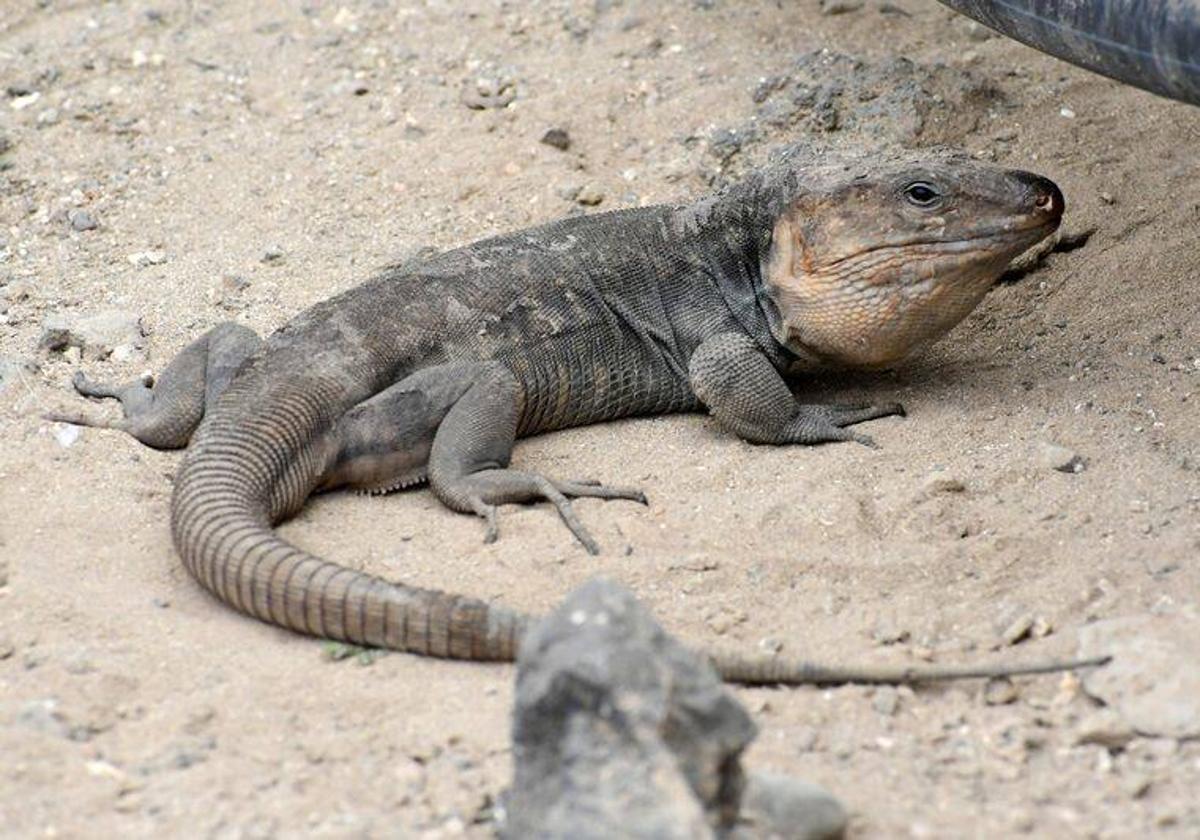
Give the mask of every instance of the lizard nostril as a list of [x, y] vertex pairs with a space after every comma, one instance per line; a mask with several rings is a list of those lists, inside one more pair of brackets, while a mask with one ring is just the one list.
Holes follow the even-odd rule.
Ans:
[[1035, 204], [1038, 209], [1045, 210], [1050, 210], [1053, 206], [1053, 197], [1047, 193], [1043, 193], [1038, 196], [1035, 201]]

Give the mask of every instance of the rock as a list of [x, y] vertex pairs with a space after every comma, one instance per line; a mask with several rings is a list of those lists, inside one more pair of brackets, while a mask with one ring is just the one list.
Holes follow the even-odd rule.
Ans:
[[1044, 441], [1038, 441], [1035, 457], [1038, 465], [1043, 468], [1070, 474], [1080, 473], [1087, 467], [1085, 458], [1067, 447]]
[[5, 300], [10, 303], [18, 303], [26, 301], [32, 296], [32, 286], [28, 283], [19, 281], [7, 285], [3, 287], [2, 294]]
[[43, 333], [39, 343], [39, 349], [49, 352], [62, 352], [71, 347], [79, 348], [85, 358], [96, 360], [106, 359], [121, 348], [121, 353], [116, 355], [130, 359], [144, 355], [145, 333], [140, 317], [135, 314], [117, 310], [108, 310], [90, 316], [60, 315], [50, 315], [43, 321]]
[[28, 360], [12, 357], [0, 356], [0, 394], [38, 372], [37, 364]]
[[831, 16], [859, 11], [864, 5], [864, 0], [821, 0], [820, 5], [820, 12], [824, 15]]
[[750, 775], [743, 797], [737, 826], [728, 836], [730, 840], [755, 840], [768, 837], [784, 840], [835, 840], [844, 836], [848, 817], [841, 804], [829, 793], [821, 787], [785, 776], [764, 773]]
[[55, 423], [52, 427], [52, 433], [58, 444], [64, 448], [68, 448], [74, 444], [80, 436], [81, 430], [78, 425], [63, 423]]
[[70, 724], [59, 710], [57, 700], [50, 698], [27, 702], [17, 714], [15, 720], [17, 724], [37, 732], [64, 738], [69, 737], [71, 729]]
[[1008, 677], [997, 677], [986, 680], [983, 691], [983, 698], [986, 705], [1005, 705], [1016, 701], [1019, 695], [1015, 685]]
[[1075, 735], [1075, 743], [1082, 745], [1091, 744], [1098, 745], [1111, 749], [1121, 749], [1135, 737], [1134, 729], [1113, 709], [1104, 708], [1096, 711], [1082, 720], [1078, 726]]
[[460, 98], [464, 105], [473, 110], [497, 109], [506, 107], [517, 98], [517, 83], [504, 71], [494, 70], [491, 72], [468, 80], [464, 85]]
[[500, 835], [511, 838], [696, 838], [839, 837], [846, 817], [839, 804], [822, 789], [777, 776], [744, 777], [739, 757], [756, 733], [749, 716], [706, 661], [669, 637], [629, 592], [608, 581], [587, 582], [525, 637], [519, 659], [514, 724], [514, 782], [497, 811]]
[[571, 142], [568, 132], [564, 129], [560, 128], [550, 128], [541, 137], [540, 142], [551, 147], [561, 151], [565, 151], [569, 149]]
[[1031, 633], [1036, 622], [1034, 615], [1027, 612], [1021, 612], [1005, 624], [1000, 634], [1001, 640], [1005, 645], [1014, 645], [1026, 639]]
[[145, 251], [132, 253], [127, 256], [127, 261], [137, 268], [144, 268], [155, 265], [165, 264], [167, 260], [167, 256], [165, 251], [156, 249]]
[[668, 636], [628, 592], [607, 581], [591, 581], [578, 590], [527, 635], [521, 647], [514, 718], [514, 782], [503, 809], [501, 836], [512, 838], [702, 838], [734, 820], [745, 779], [738, 758], [755, 734], [755, 725], [708, 664]]
[[783, 649], [784, 645], [783, 641], [775, 637], [763, 637], [758, 644], [759, 649], [768, 654], [779, 654]]
[[1108, 665], [1088, 670], [1083, 680], [1084, 691], [1116, 712], [1138, 734], [1182, 739], [1200, 737], [1200, 667], [1200, 616], [1180, 612], [1169, 615], [1144, 615], [1102, 620], [1085, 626], [1079, 633], [1079, 654], [1084, 657], [1107, 655], [1114, 657]]
[[909, 630], [901, 626], [894, 617], [880, 617], [876, 622], [872, 631], [872, 637], [879, 645], [891, 645], [907, 641], [911, 635]]
[[73, 209], [67, 212], [67, 218], [73, 230], [81, 232], [93, 230], [98, 227], [98, 222], [94, 215], [87, 210], [83, 209]]
[[886, 716], [893, 716], [897, 713], [899, 705], [899, 694], [896, 688], [889, 686], [883, 686], [876, 689], [872, 697], [872, 707], [880, 714]]
[[575, 196], [575, 201], [581, 205], [588, 206], [594, 206], [598, 205], [604, 200], [605, 196], [604, 192], [595, 184], [589, 183], [583, 186]]
[[996, 32], [985, 26], [975, 21], [971, 20], [966, 22], [965, 28], [968, 38], [974, 41], [980, 42], [992, 39], [997, 36]]
[[260, 262], [269, 265], [277, 265], [282, 263], [285, 258], [285, 252], [282, 247], [278, 245], [274, 245], [264, 250], [260, 257]]

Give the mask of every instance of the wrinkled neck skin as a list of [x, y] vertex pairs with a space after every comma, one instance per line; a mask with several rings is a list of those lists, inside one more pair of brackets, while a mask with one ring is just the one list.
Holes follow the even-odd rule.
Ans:
[[747, 179], [677, 211], [673, 219], [674, 235], [690, 242], [686, 250], [698, 256], [705, 274], [713, 281], [732, 316], [774, 364], [783, 371], [800, 361], [784, 340], [783, 318], [763, 278], [763, 268], [768, 264], [776, 220], [792, 202], [799, 188], [796, 179], [788, 173], [769, 175], [758, 171]]

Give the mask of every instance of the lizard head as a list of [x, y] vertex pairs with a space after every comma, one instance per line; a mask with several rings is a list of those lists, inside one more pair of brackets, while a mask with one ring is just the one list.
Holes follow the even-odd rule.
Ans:
[[799, 356], [801, 365], [827, 365], [876, 368], [893, 364], [946, 333], [976, 306], [1013, 258], [1057, 229], [1064, 209], [1063, 194], [1051, 180], [1023, 171], [1001, 169], [959, 157], [930, 158], [921, 161], [903, 160], [862, 174], [847, 166], [818, 175], [775, 219], [770, 248], [761, 268], [765, 289], [777, 311], [774, 326], [778, 339]]

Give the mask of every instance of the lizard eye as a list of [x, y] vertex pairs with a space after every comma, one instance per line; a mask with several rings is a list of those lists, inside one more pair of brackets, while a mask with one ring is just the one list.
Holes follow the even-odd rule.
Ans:
[[941, 193], [929, 182], [918, 181], [912, 183], [905, 187], [903, 193], [907, 201], [917, 207], [928, 208], [933, 206], [941, 200]]

